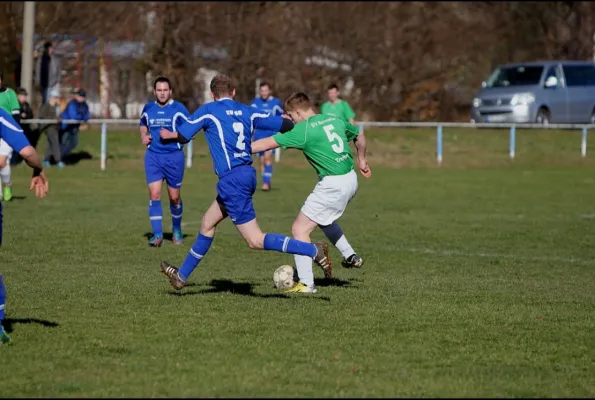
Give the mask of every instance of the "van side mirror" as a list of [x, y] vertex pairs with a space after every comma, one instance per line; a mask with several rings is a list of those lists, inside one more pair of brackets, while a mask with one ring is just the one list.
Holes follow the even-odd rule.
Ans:
[[481, 86], [483, 88], [485, 88], [487, 85], [486, 81], [482, 81]]
[[556, 77], [552, 76], [548, 77], [545, 83], [545, 87], [548, 88], [554, 88], [558, 86], [558, 81]]

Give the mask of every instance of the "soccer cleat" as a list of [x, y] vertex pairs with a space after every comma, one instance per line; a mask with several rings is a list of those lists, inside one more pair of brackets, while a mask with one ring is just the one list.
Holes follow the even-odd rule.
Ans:
[[49, 161], [43, 161], [43, 163], [42, 164], [44, 168], [49, 168], [51, 165]]
[[6, 344], [11, 342], [11, 338], [8, 336], [4, 330], [4, 329], [0, 323], [0, 344], [5, 343], [7, 343]]
[[332, 278], [332, 263], [328, 255], [328, 244], [323, 242], [318, 242], [314, 243], [315, 247], [316, 247], [317, 253], [314, 259], [315, 263], [320, 266], [323, 270], [326, 278]]
[[149, 240], [149, 246], [152, 247], [159, 247], [162, 245], [163, 241], [163, 236], [159, 235], [153, 235]]
[[65, 164], [61, 161], [57, 163], [57, 167], [60, 168], [64, 168], [65, 166]]
[[308, 286], [301, 282], [297, 282], [292, 288], [285, 290], [285, 293], [316, 293], [317, 291], [316, 287], [314, 286]]
[[174, 245], [182, 245], [183, 243], [183, 235], [181, 231], [182, 230], [174, 230], [173, 233], [173, 241]]
[[263, 183], [262, 188], [263, 191], [270, 191], [270, 184], [266, 183]]
[[360, 268], [362, 267], [364, 262], [362, 258], [358, 255], [354, 253], [355, 254], [353, 254], [347, 258], [343, 258], [342, 262], [342, 266], [345, 268]]
[[174, 267], [168, 263], [162, 260], [160, 267], [162, 273], [166, 275], [169, 279], [172, 286], [177, 290], [181, 289], [186, 285], [186, 281], [182, 279], [178, 272], [178, 268]]
[[10, 201], [12, 198], [12, 191], [11, 186], [4, 186], [3, 189], [3, 197], [4, 201]]

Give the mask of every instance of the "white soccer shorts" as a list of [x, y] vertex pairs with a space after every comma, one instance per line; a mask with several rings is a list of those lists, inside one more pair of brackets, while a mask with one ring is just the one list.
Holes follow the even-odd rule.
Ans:
[[8, 156], [6, 157], [10, 160], [13, 150], [4, 140], [0, 139], [0, 156]]
[[336, 176], [326, 176], [315, 186], [314, 190], [307, 198], [301, 210], [303, 214], [316, 223], [323, 226], [329, 225], [342, 216], [348, 204], [355, 195], [358, 189], [357, 173], [353, 170], [347, 174]]

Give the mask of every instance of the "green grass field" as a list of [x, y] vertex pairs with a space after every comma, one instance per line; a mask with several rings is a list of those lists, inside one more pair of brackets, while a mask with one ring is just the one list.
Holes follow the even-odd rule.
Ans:
[[[580, 157], [580, 132], [517, 131], [517, 159], [509, 161], [507, 131], [445, 129], [444, 166], [436, 168], [433, 130], [369, 130], [370, 163], [374, 174], [370, 180], [360, 179], [360, 190], [340, 222], [354, 248], [367, 260], [362, 270], [343, 270], [338, 252], [332, 248], [336, 280], [326, 283], [320, 268], [315, 270], [319, 292], [314, 295], [283, 295], [272, 287], [272, 274], [277, 266], [294, 262], [290, 255], [249, 250], [229, 220], [220, 225], [213, 247], [191, 278], [192, 286], [176, 293], [158, 269], [161, 259], [180, 265], [193, 241], [203, 212], [215, 196], [215, 180], [204, 139], [196, 140], [194, 166], [186, 172], [183, 190], [186, 242], [181, 248], [166, 242], [160, 249], [148, 248], [145, 235], [150, 230], [141, 148], [135, 128], [127, 133], [110, 131], [108, 170], [99, 171], [99, 134], [95, 131], [81, 132], [81, 148], [94, 157], [63, 170], [49, 169], [50, 194], [41, 201], [27, 191], [30, 171], [22, 165], [14, 169], [14, 200], [4, 206], [4, 243], [0, 253], [0, 269], [7, 285], [7, 325], [14, 343], [0, 347], [0, 397], [481, 397], [595, 397], [595, 156]], [[254, 195], [259, 224], [266, 231], [289, 234], [293, 219], [316, 182], [315, 173], [298, 152], [284, 152], [273, 178], [274, 191]], [[165, 232], [171, 231], [167, 201], [164, 213]]]

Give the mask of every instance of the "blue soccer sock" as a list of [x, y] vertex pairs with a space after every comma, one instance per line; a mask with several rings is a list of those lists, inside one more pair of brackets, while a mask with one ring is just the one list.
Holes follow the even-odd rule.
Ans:
[[177, 205], [170, 203], [170, 210], [172, 218], [172, 223], [173, 231], [180, 230], [181, 230], [182, 217], [183, 211], [183, 204], [180, 198], [180, 202]]
[[263, 183], [268, 184], [270, 185], [272, 178], [273, 167], [272, 164], [270, 165], [265, 165], [264, 168], [264, 172], [262, 176], [263, 182]]
[[3, 281], [3, 277], [0, 273], [0, 325], [4, 319], [5, 315], [5, 307], [6, 291], [5, 286]]
[[151, 225], [154, 235], [163, 236], [162, 221], [163, 215], [162, 208], [160, 200], [149, 200], [149, 214]]
[[209, 249], [213, 241], [214, 237], [209, 237], [199, 234], [195, 242], [189, 252], [183, 264], [179, 270], [179, 274], [184, 280], [188, 279], [190, 275], [197, 266]]
[[314, 258], [317, 252], [316, 247], [311, 243], [304, 242], [278, 234], [270, 234], [265, 234], [264, 241], [264, 250], [272, 250], [296, 255], [310, 256], [308, 257]]

